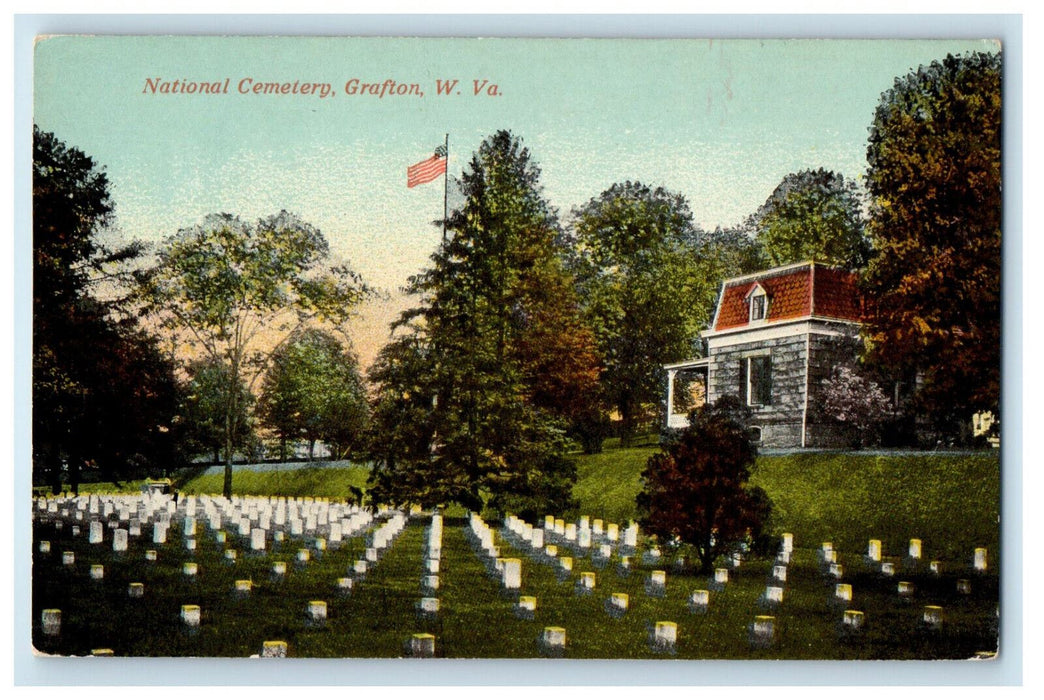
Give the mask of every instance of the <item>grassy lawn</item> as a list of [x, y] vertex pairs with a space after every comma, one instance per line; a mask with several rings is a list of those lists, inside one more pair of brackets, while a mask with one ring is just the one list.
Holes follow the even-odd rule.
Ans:
[[[900, 569], [897, 578], [884, 578], [869, 568], [858, 553], [841, 554], [855, 596], [851, 607], [866, 612], [866, 630], [852, 639], [838, 634], [842, 608], [832, 603], [833, 581], [822, 574], [812, 549], [797, 548], [789, 567], [785, 598], [777, 609], [766, 609], [758, 602], [770, 576], [772, 561], [751, 560], [732, 573], [724, 590], [712, 592], [708, 611], [694, 614], [686, 605], [691, 590], [708, 586], [708, 579], [690, 571], [676, 572], [668, 561], [643, 565], [638, 554], [630, 571], [621, 571], [615, 558], [602, 568], [578, 550], [572, 574], [562, 577], [551, 563], [498, 536], [502, 556], [517, 556], [523, 560], [522, 594], [538, 597], [535, 619], [519, 619], [512, 611], [516, 595], [505, 592], [467, 540], [464, 522], [447, 518], [443, 541], [439, 616], [428, 620], [417, 616], [427, 517], [416, 517], [349, 596], [339, 595], [335, 585], [366, 546], [361, 535], [303, 565], [294, 565], [294, 554], [311, 539], [288, 540], [261, 554], [250, 554], [231, 532], [228, 546], [241, 550], [239, 560], [228, 564], [212, 533], [199, 532], [197, 552], [186, 551], [176, 527], [170, 528], [168, 545], [153, 545], [146, 529], [125, 554], [113, 554], [109, 540], [97, 546], [46, 523], [35, 526], [34, 540], [49, 539], [51, 553], [34, 552], [33, 613], [35, 646], [49, 653], [84, 655], [98, 648], [111, 648], [118, 655], [243, 657], [258, 653], [264, 640], [288, 641], [290, 655], [305, 657], [400, 657], [411, 634], [428, 631], [437, 637], [437, 655], [451, 657], [533, 657], [541, 654], [537, 639], [547, 624], [567, 629], [567, 658], [654, 658], [663, 655], [650, 646], [650, 631], [658, 620], [678, 623], [678, 643], [672, 655], [681, 658], [793, 658], [797, 659], [916, 658], [966, 658], [979, 651], [996, 649], [997, 577], [972, 575], [958, 562], [948, 562], [943, 576], [931, 576], [922, 567]], [[759, 613], [776, 616], [776, 643], [756, 650], [748, 643], [747, 627]], [[42, 635], [39, 622], [43, 607], [62, 609], [62, 634], [56, 638]], [[926, 603], [945, 607], [945, 627], [932, 633], [920, 621]], [[203, 622], [197, 632], [188, 633], [178, 618], [182, 604], [199, 604]], [[667, 588], [662, 598], [646, 594], [644, 585], [652, 568], [667, 570]], [[606, 613], [605, 602], [612, 592], [628, 593], [631, 607], [619, 620]], [[317, 628], [305, 618], [311, 600], [326, 600], [329, 620]], [[597, 584], [593, 593], [580, 595], [575, 587], [582, 571], [596, 572]], [[895, 592], [898, 579], [914, 582], [915, 596], [905, 601]], [[290, 562], [285, 579], [273, 580], [269, 574], [273, 560]], [[232, 594], [236, 579], [251, 579], [255, 586], [247, 597]], [[145, 597], [136, 600], [126, 596], [129, 582], [145, 583]], [[956, 594], [956, 577], [972, 578], [972, 594]], [[197, 561], [200, 574], [191, 578], [180, 573], [183, 561]], [[104, 564], [105, 578], [96, 582], [89, 577], [90, 564]], [[61, 564], [61, 551], [76, 552], [75, 566]], [[145, 549], [158, 549], [158, 561], [145, 562]]]
[[[999, 552], [999, 514], [1000, 492], [999, 457], [997, 452], [962, 454], [928, 454], [878, 455], [855, 453], [808, 453], [760, 456], [750, 481], [766, 490], [775, 505], [769, 528], [774, 533], [793, 532], [804, 545], [815, 546], [824, 541], [833, 541], [836, 547], [852, 551], [864, 549], [869, 538], [882, 539], [887, 554], [903, 554], [909, 539], [919, 538], [942, 557], [969, 556], [975, 547], [985, 546], [992, 552]], [[641, 488], [640, 475], [648, 457], [660, 449], [653, 446], [613, 450], [578, 457], [579, 482], [573, 492], [580, 503], [580, 513], [622, 522], [636, 516], [634, 501]]]
[[[302, 497], [310, 496], [344, 500], [352, 499], [351, 488], [365, 489], [369, 469], [362, 466], [342, 467], [309, 467], [288, 469], [273, 469], [264, 471], [236, 470], [233, 476], [233, 489], [235, 493], [244, 495]], [[223, 473], [201, 474], [190, 480], [179, 489], [183, 494], [221, 494], [223, 486]]]
[[[502, 555], [523, 559], [523, 594], [538, 597], [536, 619], [520, 619], [512, 611], [516, 596], [505, 592], [467, 539], [465, 522], [456, 508], [446, 514], [440, 580], [441, 613], [432, 619], [417, 616], [427, 516], [415, 516], [375, 568], [344, 597], [335, 583], [364, 552], [363, 534], [301, 566], [293, 563], [297, 549], [315, 545], [311, 538], [291, 538], [261, 554], [247, 553], [248, 543], [228, 532], [229, 546], [241, 552], [235, 564], [223, 559], [224, 548], [201, 522], [197, 552], [188, 552], [175, 525], [165, 545], [152, 545], [149, 525], [123, 555], [112, 552], [110, 530], [103, 545], [88, 545], [85, 531], [76, 537], [51, 522], [34, 523], [33, 604], [34, 644], [44, 652], [81, 655], [109, 647], [119, 656], [246, 656], [258, 653], [264, 640], [288, 641], [291, 655], [318, 657], [393, 657], [402, 655], [411, 633], [428, 631], [437, 637], [437, 655], [456, 657], [529, 657], [541, 654], [537, 639], [546, 625], [566, 628], [568, 658], [651, 658], [661, 655], [649, 645], [651, 629], [662, 619], [679, 624], [675, 656], [682, 658], [904, 659], [961, 658], [996, 649], [999, 545], [999, 463], [997, 453], [889, 455], [809, 453], [761, 456], [751, 480], [766, 489], [776, 505], [770, 530], [794, 533], [795, 546], [781, 607], [769, 611], [758, 601], [771, 575], [772, 560], [753, 558], [733, 573], [725, 590], [712, 591], [709, 611], [695, 614], [687, 605], [692, 590], [708, 588], [709, 579], [667, 561], [644, 564], [638, 551], [629, 571], [618, 567], [618, 553], [604, 566], [577, 550], [572, 573], [563, 577], [551, 562], [509, 539], [498, 541]], [[656, 447], [617, 448], [578, 458], [580, 513], [623, 524], [633, 516], [640, 472]], [[240, 494], [348, 498], [351, 488], [365, 486], [365, 467], [238, 470], [234, 487]], [[824, 540], [833, 542], [855, 594], [851, 607], [866, 612], [866, 630], [853, 637], [838, 634], [842, 608], [832, 602], [834, 581], [820, 568], [815, 551]], [[758, 613], [776, 615], [777, 641], [766, 649], [751, 648], [746, 630]], [[863, 559], [869, 538], [882, 539], [885, 556], [896, 565], [897, 575], [887, 578]], [[42, 636], [39, 619], [43, 608], [61, 608], [64, 629], [59, 637]], [[183, 485], [181, 493], [220, 493], [221, 474], [199, 476]], [[202, 628], [189, 635], [178, 618], [183, 603], [202, 607]], [[944, 630], [930, 632], [920, 623], [925, 604], [944, 606]], [[644, 585], [652, 568], [667, 570], [667, 587], [663, 597], [647, 596]], [[630, 595], [630, 609], [619, 620], [606, 613], [605, 602], [613, 591]], [[305, 619], [310, 600], [327, 600], [329, 621], [318, 628]], [[988, 547], [990, 568], [985, 575], [970, 570], [974, 547]], [[909, 538], [922, 539], [925, 560], [916, 565], [903, 559]], [[575, 586], [583, 571], [597, 573], [594, 593], [580, 596]], [[236, 579], [252, 579], [255, 589], [246, 597], [232, 594]], [[290, 562], [286, 579], [273, 580], [269, 574], [273, 561]], [[129, 599], [126, 589], [131, 581], [145, 583], [145, 598]], [[191, 579], [181, 574], [181, 563], [198, 561], [200, 574]], [[898, 580], [914, 583], [914, 595], [906, 600], [897, 594]], [[90, 564], [104, 564], [104, 580], [90, 580]], [[957, 578], [971, 579], [971, 595], [957, 594]], [[942, 575], [929, 574], [925, 561], [942, 560]], [[76, 553], [75, 566], [61, 565], [63, 550]], [[51, 552], [39, 553], [36, 541], [50, 540]], [[145, 562], [145, 549], [157, 549], [157, 562]]]

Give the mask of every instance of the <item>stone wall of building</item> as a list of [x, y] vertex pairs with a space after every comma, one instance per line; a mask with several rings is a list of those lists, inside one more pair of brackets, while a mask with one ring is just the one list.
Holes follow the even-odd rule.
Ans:
[[768, 447], [798, 447], [801, 442], [801, 425], [805, 394], [805, 335], [737, 344], [714, 350], [709, 368], [709, 399], [712, 403], [724, 394], [734, 394], [746, 399], [742, 383], [742, 364], [747, 358], [768, 353], [771, 359], [771, 405], [752, 406], [752, 426], [761, 429], [761, 445]]

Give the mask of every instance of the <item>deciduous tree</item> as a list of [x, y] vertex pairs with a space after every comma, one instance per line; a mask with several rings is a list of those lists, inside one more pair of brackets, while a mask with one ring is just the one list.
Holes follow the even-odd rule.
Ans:
[[786, 175], [767, 200], [752, 217], [751, 223], [771, 265], [778, 266], [810, 260], [852, 269], [862, 268], [866, 263], [870, 250], [865, 228], [860, 191], [855, 182], [838, 173], [820, 168], [816, 170], [805, 170]]
[[574, 252], [571, 264], [586, 317], [594, 332], [603, 367], [600, 380], [604, 401], [620, 415], [625, 445], [640, 416], [651, 413], [663, 395], [662, 364], [697, 356], [699, 333], [708, 322], [720, 277], [707, 276], [698, 248], [698, 234], [686, 199], [661, 187], [656, 189], [637, 182], [618, 183], [573, 212], [569, 241]]
[[159, 349], [155, 337], [143, 331], [124, 307], [122, 283], [129, 263], [143, 250], [137, 242], [114, 248], [103, 241], [112, 211], [107, 177], [91, 157], [61, 142], [55, 135], [34, 127], [33, 156], [33, 475], [60, 490], [65, 467], [73, 489], [77, 490], [81, 469], [90, 464], [111, 480], [140, 475], [149, 469], [166, 468], [178, 460], [170, 429], [177, 405], [177, 388], [171, 361]]
[[[368, 418], [368, 404], [357, 360], [330, 332], [309, 328], [296, 333], [274, 353], [269, 370], [265, 375], [260, 403], [260, 413], [265, 422], [280, 435], [281, 445], [303, 439], [309, 443], [309, 459], [313, 456], [315, 443], [321, 440], [329, 444], [338, 458], [345, 457], [349, 448], [360, 443]], [[281, 455], [285, 460], [285, 448]]]
[[876, 252], [865, 274], [865, 291], [870, 304], [866, 334], [871, 362], [897, 375], [918, 374], [917, 402], [921, 411], [940, 427], [956, 428], [978, 411], [999, 412], [1000, 377], [1001, 169], [1001, 55], [979, 53], [947, 57], [897, 79], [892, 88], [883, 94], [876, 111], [869, 138], [867, 186], [872, 198], [869, 229]]
[[727, 552], [740, 541], [757, 538], [772, 506], [764, 490], [747, 484], [757, 453], [747, 428], [748, 409], [734, 396], [727, 395], [695, 412], [688, 427], [663, 451], [650, 457], [642, 476], [643, 488], [637, 499], [643, 529], [665, 541], [679, 541], [692, 547], [700, 563], [700, 572], [711, 572], [717, 557]]
[[314, 319], [336, 323], [343, 322], [370, 291], [347, 266], [330, 264], [327, 242], [319, 230], [284, 211], [251, 224], [229, 214], [211, 215], [199, 225], [183, 229], [165, 242], [156, 265], [140, 276], [140, 297], [163, 328], [186, 343], [191, 351], [227, 365], [230, 385], [222, 411], [225, 469], [223, 491], [230, 498], [232, 489], [232, 460], [238, 438], [236, 431], [240, 392], [232, 390], [243, 379], [249, 391], [267, 366], [272, 352], [296, 330]]

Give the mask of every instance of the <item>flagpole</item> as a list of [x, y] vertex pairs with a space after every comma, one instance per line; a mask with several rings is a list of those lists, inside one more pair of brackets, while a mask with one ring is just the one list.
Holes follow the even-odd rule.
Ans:
[[444, 175], [444, 207], [443, 230], [443, 243], [446, 243], [446, 232], [448, 213], [448, 181], [449, 177], [448, 164], [449, 155], [448, 144], [448, 133], [445, 134], [445, 145], [446, 171]]

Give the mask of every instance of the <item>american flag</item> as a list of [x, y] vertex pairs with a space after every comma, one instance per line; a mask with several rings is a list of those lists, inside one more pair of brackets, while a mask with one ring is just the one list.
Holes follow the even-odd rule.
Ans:
[[407, 187], [410, 188], [433, 181], [446, 172], [447, 164], [446, 149], [443, 144], [435, 149], [434, 155], [427, 159], [408, 167], [407, 172]]

